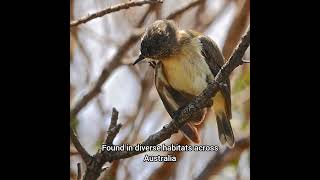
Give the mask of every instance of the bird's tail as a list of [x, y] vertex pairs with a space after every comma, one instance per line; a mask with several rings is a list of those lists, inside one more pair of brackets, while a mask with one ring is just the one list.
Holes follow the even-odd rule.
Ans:
[[190, 122], [189, 122], [185, 124], [180, 128], [180, 130], [187, 139], [195, 143], [199, 144], [200, 142], [200, 137], [198, 132], [197, 127], [196, 127]]
[[216, 118], [218, 129], [219, 138], [221, 143], [221, 144], [225, 144], [227, 141], [227, 145], [229, 148], [233, 148], [235, 143], [235, 141], [233, 131], [231, 126], [230, 121], [226, 116], [224, 113], [217, 113]]
[[201, 141], [198, 131], [198, 129], [202, 127], [203, 123], [202, 123], [204, 120], [206, 116], [207, 112], [207, 108], [205, 108], [200, 111], [194, 114], [193, 115], [189, 120], [190, 120], [189, 122], [183, 125], [180, 129], [181, 131], [187, 139], [195, 143], [199, 144]]

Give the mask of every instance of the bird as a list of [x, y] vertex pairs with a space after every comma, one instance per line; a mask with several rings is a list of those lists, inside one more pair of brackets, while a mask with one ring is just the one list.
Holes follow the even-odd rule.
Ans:
[[[134, 61], [133, 66], [141, 61], [145, 60], [153, 66], [155, 70], [155, 86], [166, 110], [173, 120], [176, 111], [190, 103], [194, 97], [198, 96], [207, 86], [210, 81], [212, 81], [224, 64], [224, 58], [217, 44], [209, 37], [193, 30], [183, 30], [178, 28], [174, 21], [162, 19], [164, 20], [157, 20], [147, 27], [141, 39], [140, 52], [138, 59]], [[232, 117], [231, 104], [231, 91], [229, 77], [219, 86], [219, 90], [213, 98], [213, 105], [203, 109], [196, 113], [179, 129], [184, 135], [188, 139], [193, 142], [198, 144], [201, 142], [198, 129], [203, 122], [207, 114], [211, 111], [215, 112], [218, 131], [218, 136], [222, 145], [226, 144], [229, 148], [233, 148], [235, 143], [235, 139], [230, 121]]]

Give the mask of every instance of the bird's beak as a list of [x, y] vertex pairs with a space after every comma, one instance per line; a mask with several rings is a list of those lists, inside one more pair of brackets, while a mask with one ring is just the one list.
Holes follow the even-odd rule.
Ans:
[[141, 53], [136, 61], [135, 59], [135, 62], [132, 64], [134, 65], [141, 61], [145, 59], [145, 58]]

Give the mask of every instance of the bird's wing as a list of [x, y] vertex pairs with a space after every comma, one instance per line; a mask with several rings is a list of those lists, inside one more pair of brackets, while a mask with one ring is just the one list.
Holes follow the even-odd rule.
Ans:
[[162, 68], [162, 64], [158, 63], [155, 68], [155, 85], [159, 95], [166, 109], [172, 118], [173, 118], [173, 113], [181, 107], [187, 104], [194, 96], [185, 93], [180, 91], [176, 90], [170, 86], [164, 73]]
[[[202, 54], [205, 58], [206, 61], [210, 68], [210, 69], [214, 76], [216, 76], [219, 71], [224, 64], [224, 58], [218, 47], [215, 42], [208, 37], [204, 35], [201, 35], [198, 37], [202, 45]], [[225, 86], [220, 87], [220, 90], [225, 99], [226, 105], [226, 114], [228, 119], [232, 119], [231, 104], [231, 93], [230, 82], [229, 77], [225, 82]]]
[[[167, 111], [171, 117], [172, 118], [174, 118], [174, 112], [178, 110], [179, 108], [184, 106], [188, 104], [194, 96], [188, 94], [180, 91], [178, 91], [171, 87], [167, 81], [162, 69], [162, 64], [158, 63], [155, 68], [155, 85], [159, 95]], [[180, 129], [187, 138], [192, 141], [196, 143], [200, 143], [200, 138], [196, 127], [190, 122], [184, 124]], [[194, 116], [189, 119], [193, 121], [200, 123], [199, 121], [203, 121], [202, 120], [204, 116], [203, 112], [199, 112], [194, 115]]]

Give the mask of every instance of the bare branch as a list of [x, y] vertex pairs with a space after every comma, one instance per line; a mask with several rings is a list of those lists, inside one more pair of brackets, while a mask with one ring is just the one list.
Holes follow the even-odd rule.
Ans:
[[[92, 157], [92, 161], [91, 161], [88, 163], [86, 163], [87, 167], [87, 168], [86, 172], [84, 176], [84, 180], [94, 180], [98, 178], [102, 172], [106, 170], [108, 168], [103, 166], [107, 161], [103, 155], [103, 151], [102, 153], [100, 150]], [[122, 125], [121, 124], [117, 124], [118, 116], [119, 112], [115, 109], [117, 108], [113, 108], [112, 111], [112, 115], [109, 127], [107, 133], [107, 137], [105, 141], [106, 144], [108, 145], [112, 145], [114, 139], [118, 133]]]
[[125, 9], [136, 6], [141, 6], [145, 4], [162, 3], [162, 0], [140, 0], [136, 1], [132, 1], [125, 3], [120, 4], [109, 7], [106, 8], [102, 10], [92, 14], [88, 14], [88, 15], [81, 18], [77, 20], [70, 22], [70, 27], [73, 27], [83, 23], [85, 23], [96, 18], [101, 17], [107, 14]]
[[156, 12], [157, 17], [159, 14], [160, 9], [161, 11], [161, 4], [151, 4], [146, 12], [142, 17], [139, 22], [138, 22], [136, 27], [142, 27], [142, 26], [146, 20], [149, 14], [154, 11], [155, 12]]
[[[153, 75], [153, 70], [149, 69], [144, 76], [144, 77], [141, 81], [141, 91], [140, 96], [137, 107], [139, 107], [133, 116], [130, 116], [127, 121], [128, 122], [138, 121], [140, 120], [139, 124], [135, 127], [135, 123], [132, 123], [129, 131], [130, 132], [121, 142], [121, 144], [130, 142], [134, 142], [138, 136], [137, 137], [139, 130], [140, 129], [145, 119], [147, 111], [151, 111], [151, 109], [153, 106], [153, 101], [150, 102], [148, 96], [152, 88], [153, 84]], [[138, 119], [139, 112], [143, 112], [143, 117]], [[139, 77], [139, 76], [138, 72], [134, 69], [133, 68], [133, 72], [135, 72], [137, 77]]]
[[223, 52], [224, 57], [228, 59], [231, 55], [232, 51], [236, 46], [241, 37], [246, 30], [249, 24], [250, 8], [250, 0], [246, 0], [241, 3], [243, 3], [239, 8], [235, 18], [234, 19], [228, 31], [226, 39], [224, 45], [222, 49], [222, 54]]
[[109, 128], [107, 132], [107, 137], [105, 143], [106, 144], [110, 145], [113, 144], [113, 141], [116, 136], [119, 132], [119, 131], [122, 126], [122, 124], [117, 124], [118, 116], [118, 110], [117, 112], [116, 108], [113, 108], [111, 120]]
[[224, 0], [223, 4], [220, 9], [208, 18], [206, 18], [200, 26], [196, 27], [195, 26], [195, 30], [202, 32], [207, 29], [210, 25], [216, 22], [216, 20], [220, 18], [224, 13], [227, 9], [227, 7], [233, 2], [230, 0]]
[[152, 5], [150, 5], [147, 11], [146, 10], [146, 14], [145, 12], [142, 17], [138, 23], [137, 22], [137, 27], [141, 27], [150, 13], [150, 12], [154, 10], [154, 6]]
[[249, 148], [250, 144], [250, 138], [248, 137], [246, 138], [244, 138], [237, 141], [234, 148], [232, 149], [226, 149], [223, 153], [217, 154], [211, 159], [203, 170], [198, 176], [195, 180], [206, 180], [217, 174], [227, 165], [234, 160], [239, 159], [239, 158], [243, 151]]
[[206, 1], [201, 1], [201, 4], [199, 4], [199, 8], [198, 6], [196, 13], [195, 14], [195, 21], [193, 26], [196, 27], [200, 26], [203, 22], [202, 23], [203, 17], [204, 13], [205, 15], [206, 7]]
[[155, 100], [153, 100], [151, 101], [143, 103], [146, 104], [145, 107], [144, 111], [143, 109], [143, 114], [141, 120], [137, 126], [133, 129], [133, 139], [132, 137], [131, 141], [133, 144], [138, 138], [138, 134], [140, 131], [142, 127], [142, 126], [146, 120], [146, 116], [150, 114], [151, 111], [155, 105], [157, 101]]
[[129, 48], [139, 39], [140, 35], [141, 34], [132, 34], [121, 46], [111, 60], [111, 62], [107, 65], [105, 65], [98, 79], [92, 89], [89, 90], [87, 94], [86, 94], [71, 108], [70, 113], [70, 119], [74, 118], [79, 111], [90, 101], [96, 96], [100, 93], [101, 89], [102, 86], [107, 79], [110, 75], [113, 69], [115, 69], [121, 65], [121, 60], [126, 53]]
[[202, 3], [202, 1], [205, 1], [203, 0], [195, 0], [185, 6], [172, 13], [167, 16], [167, 19], [174, 19], [178, 17], [186, 11]]
[[82, 158], [86, 164], [90, 162], [92, 158], [89, 154], [83, 147], [79, 141], [73, 129], [70, 126], [70, 132], [71, 140], [77, 150]]
[[79, 40], [78, 29], [73, 29], [75, 30], [71, 31], [71, 34], [74, 39], [76, 44], [78, 45], [79, 49], [82, 53], [84, 57], [84, 58], [86, 61], [87, 66], [86, 67], [86, 74], [85, 81], [88, 85], [89, 83], [90, 78], [90, 74], [89, 70], [91, 67], [91, 63], [92, 61], [87, 50], [84, 46], [82, 42]]
[[82, 175], [81, 177], [82, 174], [81, 173], [81, 164], [79, 163], [77, 163], [77, 180], [81, 180]]

